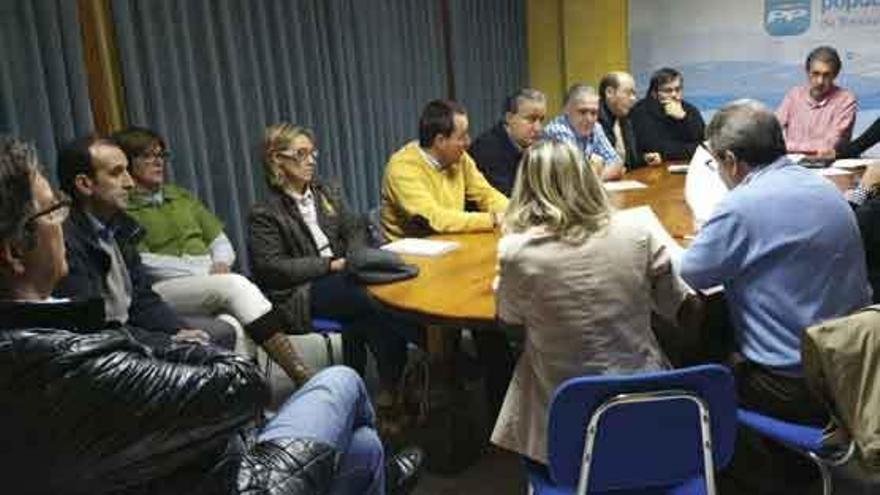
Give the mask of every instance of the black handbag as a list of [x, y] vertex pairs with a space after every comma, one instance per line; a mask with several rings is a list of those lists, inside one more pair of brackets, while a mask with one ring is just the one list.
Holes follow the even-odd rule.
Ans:
[[364, 284], [382, 284], [416, 277], [420, 271], [417, 266], [405, 263], [403, 259], [396, 253], [380, 249], [366, 247], [362, 247], [353, 250], [348, 254], [346, 262], [346, 272], [357, 281]]

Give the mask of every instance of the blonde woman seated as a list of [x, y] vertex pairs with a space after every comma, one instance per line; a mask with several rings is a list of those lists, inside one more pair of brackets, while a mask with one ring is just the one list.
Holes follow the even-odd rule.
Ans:
[[492, 435], [492, 442], [542, 463], [547, 463], [546, 436], [548, 405], [555, 388], [565, 380], [577, 376], [599, 374], [625, 374], [671, 367], [650, 326], [652, 310], [673, 320], [686, 296], [686, 288], [672, 272], [669, 256], [648, 229], [613, 213], [601, 184], [576, 147], [559, 141], [541, 141], [528, 149], [522, 159], [509, 206], [502, 225], [503, 236], [498, 244], [499, 267], [496, 294], [498, 316], [505, 324], [525, 327], [525, 348], [517, 364]]
[[366, 363], [366, 346], [370, 349], [376, 359], [381, 388], [375, 402], [383, 420], [392, 413], [393, 392], [398, 386], [406, 360], [406, 341], [401, 335], [412, 331], [408, 325], [397, 320], [367, 293], [346, 271], [346, 255], [365, 243], [365, 231], [355, 215], [349, 211], [338, 188], [323, 184], [316, 178], [317, 154], [315, 137], [311, 129], [280, 122], [265, 129], [263, 145], [263, 162], [270, 193], [266, 200], [255, 205], [250, 213], [248, 245], [254, 277], [271, 301], [285, 316], [288, 327], [305, 331], [311, 328], [311, 318], [327, 318], [339, 321], [343, 326], [343, 352], [345, 362], [363, 375]]

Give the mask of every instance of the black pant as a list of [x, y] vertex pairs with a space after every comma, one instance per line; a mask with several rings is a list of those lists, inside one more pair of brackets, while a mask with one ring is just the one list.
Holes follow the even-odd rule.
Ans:
[[473, 334], [474, 342], [478, 357], [485, 370], [488, 417], [491, 425], [495, 423], [509, 384], [511, 380], [517, 356], [508, 339], [507, 335], [501, 331], [487, 330], [475, 330]]
[[[805, 457], [763, 437], [742, 426], [738, 430], [734, 455], [730, 464], [721, 475], [719, 482], [722, 494], [805, 494], [821, 493], [821, 480], [815, 465]], [[741, 361], [733, 366], [736, 383], [739, 406], [785, 421], [822, 427], [828, 422], [828, 415], [823, 406], [812, 397], [803, 378], [781, 374], [749, 361]]]
[[392, 387], [397, 385], [401, 377], [407, 358], [405, 336], [418, 332], [407, 323], [396, 317], [371, 298], [365, 289], [345, 274], [335, 273], [320, 278], [312, 282], [310, 290], [311, 308], [313, 317], [333, 319], [341, 323], [343, 327], [342, 339], [345, 362], [363, 376], [366, 365], [366, 348], [369, 347], [376, 360], [379, 376], [383, 386]]

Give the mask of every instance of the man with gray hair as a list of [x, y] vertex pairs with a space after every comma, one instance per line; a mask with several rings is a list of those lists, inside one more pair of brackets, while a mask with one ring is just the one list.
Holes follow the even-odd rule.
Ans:
[[601, 125], [595, 125], [599, 117], [599, 96], [593, 86], [579, 83], [574, 85], [567, 91], [564, 102], [563, 113], [552, 120], [547, 126], [544, 132], [545, 137], [570, 142], [583, 152], [585, 158], [603, 180], [613, 180], [621, 178], [626, 169], [614, 148], [609, 141]]
[[829, 46], [819, 46], [809, 53], [805, 62], [807, 83], [790, 89], [786, 94], [776, 113], [783, 127], [788, 151], [792, 153], [802, 153], [815, 154], [822, 158], [833, 157], [835, 148], [846, 144], [850, 140], [857, 110], [857, 101], [853, 93], [836, 85], [835, 81], [840, 72], [842, 66], [840, 58], [836, 50]]
[[[681, 276], [696, 290], [723, 284], [741, 360], [734, 369], [740, 406], [788, 421], [823, 426], [828, 418], [825, 409], [810, 396], [804, 381], [801, 366], [800, 339], [804, 329], [823, 320], [845, 315], [872, 302], [867, 280], [865, 258], [855, 217], [849, 205], [831, 182], [787, 159], [782, 127], [772, 112], [753, 100], [738, 100], [723, 107], [715, 114], [707, 129], [708, 149], [718, 163], [718, 174], [730, 190], [681, 258]], [[752, 478], [760, 468], [788, 462], [776, 451], [745, 469], [736, 469]], [[780, 488], [781, 493], [805, 493], [789, 486]], [[778, 477], [769, 475], [758, 482], [765, 483]], [[797, 479], [787, 474], [785, 480]]]
[[524, 151], [540, 137], [546, 115], [546, 97], [542, 92], [531, 88], [522, 88], [505, 99], [503, 119], [476, 139], [469, 150], [479, 169], [492, 186], [506, 196], [510, 196], [520, 159]]

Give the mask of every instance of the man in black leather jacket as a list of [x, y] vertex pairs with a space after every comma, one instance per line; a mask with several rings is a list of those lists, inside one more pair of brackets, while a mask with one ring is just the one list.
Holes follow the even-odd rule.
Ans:
[[[244, 434], [268, 399], [268, 388], [253, 364], [246, 359], [211, 346], [190, 342], [171, 342], [149, 347], [132, 338], [127, 327], [95, 328], [103, 325], [103, 303], [91, 304], [50, 298], [53, 288], [67, 270], [61, 224], [68, 215], [69, 204], [55, 195], [39, 170], [34, 147], [14, 139], [0, 138], [0, 315], [0, 436], [3, 440], [0, 475], [7, 493], [263, 493], [271, 494], [384, 493], [385, 472], [383, 448], [372, 426], [373, 412], [361, 380], [353, 371], [340, 366], [326, 369], [307, 382], [260, 431]], [[422, 459], [405, 455], [393, 458], [395, 470], [389, 470], [394, 486], [404, 485]]]

